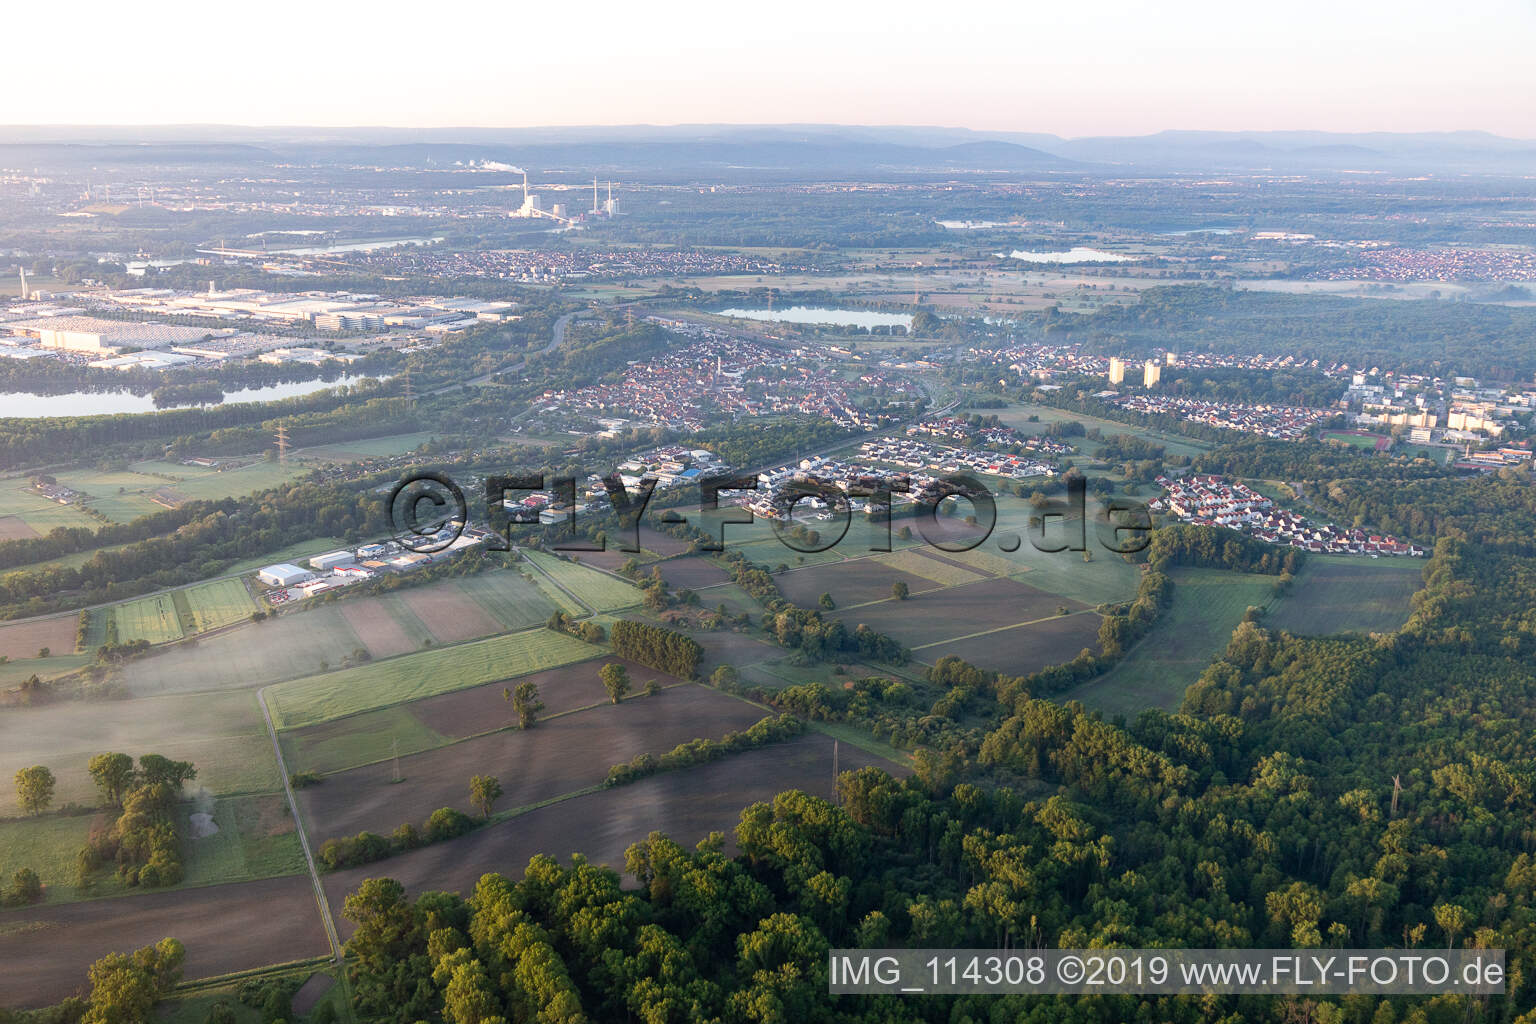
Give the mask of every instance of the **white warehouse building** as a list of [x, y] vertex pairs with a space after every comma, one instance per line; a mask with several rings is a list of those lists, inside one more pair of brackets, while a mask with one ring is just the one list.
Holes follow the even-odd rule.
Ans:
[[325, 571], [354, 561], [354, 557], [350, 551], [340, 550], [313, 556], [308, 560], [311, 567], [316, 570]]
[[262, 583], [275, 587], [289, 587], [309, 579], [312, 573], [295, 565], [287, 563], [279, 563], [261, 568], [258, 572], [258, 578]]

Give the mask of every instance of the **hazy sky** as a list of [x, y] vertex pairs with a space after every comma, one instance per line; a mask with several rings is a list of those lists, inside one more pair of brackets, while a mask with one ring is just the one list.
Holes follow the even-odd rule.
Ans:
[[264, 2], [103, 5], [102, 12], [28, 2], [7, 11], [5, 78], [0, 123], [514, 126], [693, 122], [927, 124], [1079, 135], [1144, 133], [1168, 128], [1382, 130], [1480, 129], [1536, 139], [1536, 0], [1245, 3], [1241, 0], [1138, 2], [955, 0], [847, 4], [826, 0], [750, 4], [723, 2], [525, 4]]

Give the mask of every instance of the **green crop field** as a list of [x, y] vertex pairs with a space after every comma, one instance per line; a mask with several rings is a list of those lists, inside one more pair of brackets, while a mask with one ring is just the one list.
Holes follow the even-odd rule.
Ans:
[[184, 595], [194, 621], [193, 632], [204, 632], [247, 619], [257, 608], [244, 582], [238, 579], [227, 579], [196, 585], [178, 593], [178, 597]]
[[476, 602], [509, 630], [523, 629], [546, 621], [555, 607], [536, 585], [515, 571], [487, 571], [455, 581], [457, 588]]
[[153, 644], [181, 639], [184, 634], [172, 594], [160, 594], [119, 604], [109, 610], [116, 624], [118, 637], [121, 642], [143, 639]]
[[558, 632], [535, 630], [416, 653], [327, 674], [275, 685], [267, 693], [275, 723], [282, 729], [315, 724], [346, 715], [533, 672], [599, 656], [606, 650]]
[[595, 611], [614, 611], [640, 604], [643, 596], [637, 587], [600, 571], [561, 560], [542, 552], [525, 550], [524, 554], [558, 583]]
[[1172, 573], [1175, 583], [1173, 602], [1145, 637], [1110, 672], [1058, 696], [1057, 701], [1080, 700], [1089, 707], [1131, 718], [1146, 708], [1176, 709], [1185, 692], [1215, 656], [1224, 651], [1231, 636], [1249, 606], [1268, 607], [1307, 600], [1300, 590], [1277, 602], [1273, 577], [1211, 569], [1177, 569]]
[[135, 463], [130, 468], [153, 481], [149, 489], [166, 488], [185, 499], [215, 499], [240, 496], [275, 487], [309, 472], [311, 467], [292, 461], [286, 465], [261, 460], [223, 470], [154, 461]]
[[1292, 584], [1304, 600], [1286, 600], [1264, 624], [1268, 627], [1301, 634], [1320, 635], [1343, 632], [1392, 632], [1402, 627], [1411, 612], [1411, 597], [1422, 585], [1423, 560], [1399, 558], [1371, 560], [1310, 555]]
[[307, 770], [328, 773], [376, 762], [396, 754], [404, 756], [442, 746], [451, 741], [422, 723], [407, 706], [397, 705], [346, 717], [317, 727], [295, 731], [286, 730], [279, 735], [290, 770]]

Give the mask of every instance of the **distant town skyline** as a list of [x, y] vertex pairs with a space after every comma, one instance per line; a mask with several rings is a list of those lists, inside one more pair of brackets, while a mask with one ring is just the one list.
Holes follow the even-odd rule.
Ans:
[[212, 7], [177, 0], [126, 18], [119, 13], [62, 21], [48, 9], [30, 4], [8, 16], [14, 42], [6, 65], [13, 84], [0, 103], [0, 124], [188, 124], [441, 127], [733, 123], [925, 124], [1081, 136], [1150, 134], [1161, 130], [1488, 131], [1515, 138], [1536, 138], [1536, 78], [1528, 52], [1536, 34], [1536, 4], [1522, 0], [1455, 6], [1416, 0], [1390, 5], [1304, 1], [1281, 8], [1247, 9], [1205, 0], [1159, 5], [1121, 0], [1065, 6], [1005, 8], [982, 0], [885, 5], [877, 13], [797, 0], [735, 12], [695, 0], [657, 7], [599, 2], [561, 12], [561, 18], [519, 7], [329, 6], [281, 0], [256, 7]]

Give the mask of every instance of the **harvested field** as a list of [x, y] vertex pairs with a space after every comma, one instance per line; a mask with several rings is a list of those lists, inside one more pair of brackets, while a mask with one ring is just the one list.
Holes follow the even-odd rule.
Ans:
[[658, 755], [698, 737], [717, 739], [729, 731], [742, 731], [770, 713], [743, 701], [697, 685], [669, 689], [654, 697], [639, 696], [543, 721], [531, 730], [496, 733], [399, 759], [402, 783], [393, 783], [393, 766], [388, 761], [328, 776], [322, 784], [299, 791], [298, 800], [312, 838], [320, 840], [367, 830], [387, 834], [404, 821], [420, 825], [433, 810], [449, 805], [474, 815], [468, 796], [468, 779], [477, 773], [498, 777], [505, 791], [497, 807], [507, 809], [535, 803], [603, 782], [610, 767], [646, 752]]
[[722, 584], [730, 580], [730, 576], [724, 568], [702, 556], [690, 556], [659, 563], [658, 567], [667, 585], [673, 589], [690, 589], [697, 590]]
[[983, 578], [982, 574], [948, 560], [936, 557], [922, 549], [908, 548], [873, 556], [872, 560], [877, 561], [890, 567], [913, 575], [931, 583], [946, 586], [965, 584]]
[[537, 684], [540, 699], [546, 706], [541, 718], [605, 701], [608, 697], [598, 678], [599, 665], [614, 662], [624, 664], [638, 689], [653, 677], [664, 686], [679, 682], [677, 678], [624, 659], [605, 657], [600, 661], [588, 661], [536, 673], [506, 682], [501, 681], [427, 698], [410, 704], [408, 709], [424, 726], [447, 737], [460, 738], [475, 735], [512, 723], [515, 719], [509, 704], [502, 697], [502, 688], [526, 681]]
[[829, 593], [838, 607], [859, 605], [892, 598], [892, 584], [904, 582], [912, 593], [935, 590], [931, 582], [883, 563], [872, 557], [794, 570], [776, 575], [773, 580], [787, 599], [798, 606], [815, 609], [821, 593]]
[[337, 607], [341, 615], [373, 657], [377, 659], [387, 658], [420, 649], [420, 639], [407, 632], [390, 613], [383, 601], [376, 597], [340, 602]]
[[[346, 717], [315, 726], [284, 731], [280, 736], [290, 768], [329, 773], [379, 761], [394, 754], [409, 755], [445, 745], [453, 741], [508, 727], [515, 723], [515, 714], [502, 695], [503, 688], [533, 680], [545, 705], [541, 718], [608, 701], [608, 697], [597, 677], [598, 662], [584, 662], [512, 680], [496, 682]], [[639, 687], [653, 677], [664, 686], [679, 681], [631, 662], [623, 661]]]
[[350, 714], [521, 675], [600, 656], [605, 650], [561, 633], [537, 630], [426, 651], [278, 685], [268, 690], [268, 701], [278, 728], [291, 728], [320, 722]]
[[104, 955], [153, 944], [168, 936], [175, 936], [186, 945], [185, 979], [194, 980], [329, 952], [309, 878], [301, 875], [253, 882], [137, 894], [120, 898], [7, 911], [0, 926], [0, 958], [7, 966], [0, 974], [0, 1005], [34, 1007], [53, 1003], [84, 988], [89, 965]]
[[1006, 576], [1018, 573], [1027, 569], [1022, 560], [1006, 557], [986, 550], [986, 545], [965, 551], [940, 551], [933, 548], [922, 552], [931, 558], [990, 576]]
[[783, 649], [746, 633], [725, 632], [693, 633], [692, 635], [705, 650], [705, 657], [700, 669], [701, 675], [706, 675], [720, 664], [731, 664], [739, 669], [758, 662], [782, 658], [788, 653]]
[[79, 617], [75, 611], [45, 618], [0, 624], [0, 654], [13, 660], [36, 659], [40, 649], [47, 647], [51, 654], [69, 654], [75, 650], [75, 640]]
[[1091, 611], [1077, 613], [974, 637], [944, 642], [912, 652], [915, 658], [931, 662], [945, 655], [955, 655], [977, 666], [1015, 675], [1023, 675], [1073, 659], [1083, 648], [1098, 649], [1097, 633], [1102, 619]]
[[[496, 870], [519, 879], [532, 855], [545, 852], [565, 864], [573, 851], [585, 854], [591, 862], [623, 872], [624, 850], [654, 830], [664, 832], [687, 849], [713, 831], [725, 832], [728, 848], [742, 809], [754, 802], [768, 800], [781, 791], [797, 788], [826, 799], [832, 795], [833, 739], [818, 733], [809, 733], [789, 742], [738, 754], [687, 770], [660, 774], [629, 785], [584, 795], [527, 813], [453, 841], [432, 845], [376, 864], [322, 876], [331, 905], [339, 912], [343, 899], [365, 878], [386, 875], [400, 881], [414, 893], [429, 889], [469, 892], [483, 873]], [[897, 776], [907, 770], [843, 742], [839, 766], [846, 771], [873, 764]], [[337, 924], [344, 936], [351, 934], [352, 925], [338, 917]]]
[[414, 588], [398, 592], [398, 596], [440, 643], [454, 643], [503, 631], [501, 624], [471, 597], [456, 586], [450, 587], [435, 586], [423, 588]]
[[888, 601], [851, 610], [832, 612], [851, 629], [861, 623], [893, 636], [912, 648], [1056, 615], [1058, 607], [1065, 606], [1076, 612], [1088, 606], [1010, 579], [991, 579], [916, 596], [906, 601]]
[[0, 541], [19, 539], [25, 539], [40, 536], [37, 532], [18, 516], [8, 515], [0, 518]]
[[640, 545], [644, 551], [649, 551], [666, 558], [681, 554], [688, 550], [691, 543], [666, 534], [647, 524], [641, 524], [639, 531]]

